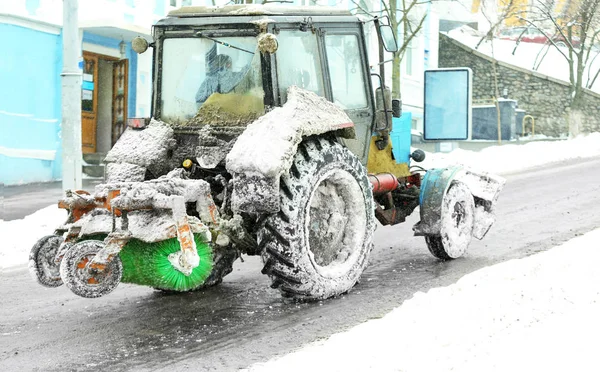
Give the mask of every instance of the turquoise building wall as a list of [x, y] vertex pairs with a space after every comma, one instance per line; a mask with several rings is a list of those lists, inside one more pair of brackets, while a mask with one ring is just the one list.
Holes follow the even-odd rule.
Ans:
[[62, 67], [62, 36], [10, 24], [0, 24], [0, 32], [3, 42], [3, 51], [0, 60], [0, 182], [6, 185], [49, 181], [59, 178], [62, 172], [60, 126], [61, 119], [60, 74]]
[[[3, 37], [3, 51], [0, 60], [0, 184], [12, 185], [60, 180], [62, 176], [61, 101], [62, 35], [16, 25], [0, 23], [0, 33]], [[134, 117], [136, 112], [137, 62], [137, 54], [131, 50], [131, 44], [127, 42], [126, 57], [129, 61], [128, 102], [128, 117]], [[118, 50], [121, 40], [104, 37], [84, 32], [83, 37], [84, 42], [111, 48]]]

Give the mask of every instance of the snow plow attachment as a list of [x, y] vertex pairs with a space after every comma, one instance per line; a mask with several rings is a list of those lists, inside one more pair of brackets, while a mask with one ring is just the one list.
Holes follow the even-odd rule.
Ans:
[[448, 167], [450, 168], [434, 169], [427, 172], [422, 181], [419, 199], [421, 221], [413, 227], [415, 235], [425, 236], [428, 247], [433, 255], [442, 259], [449, 259], [456, 258], [462, 255], [471, 241], [471, 236], [481, 240], [487, 233], [495, 221], [494, 205], [505, 183], [504, 178], [486, 173], [482, 173], [460, 167]]
[[205, 181], [180, 178], [175, 171], [166, 176], [153, 181], [106, 184], [97, 186], [95, 195], [67, 192], [67, 196], [59, 204], [69, 210], [69, 218], [62, 231], [66, 232], [64, 242], [60, 234], [53, 239], [43, 238], [32, 250], [30, 262], [32, 273], [41, 284], [52, 287], [65, 283], [70, 290], [79, 296], [91, 298], [99, 297], [109, 293], [121, 282], [144, 285], [167, 291], [186, 291], [196, 289], [204, 283], [212, 270], [212, 236], [208, 226], [204, 225], [199, 218], [186, 214], [186, 206], [191, 203], [196, 206], [198, 214], [212, 221], [219, 217], [210, 197], [210, 187]]

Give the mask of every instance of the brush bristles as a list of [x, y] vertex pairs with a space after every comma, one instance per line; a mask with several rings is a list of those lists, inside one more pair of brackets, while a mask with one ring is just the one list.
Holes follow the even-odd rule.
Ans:
[[193, 269], [192, 273], [188, 276], [174, 268], [168, 259], [169, 255], [180, 250], [180, 245], [176, 238], [154, 243], [147, 243], [137, 240], [132, 240], [121, 250], [120, 255], [123, 267], [122, 282], [149, 286], [159, 289], [177, 291], [187, 291], [192, 290], [203, 284], [212, 271], [212, 250], [209, 244], [202, 241], [199, 236], [195, 236], [196, 247], [200, 258], [200, 265]]

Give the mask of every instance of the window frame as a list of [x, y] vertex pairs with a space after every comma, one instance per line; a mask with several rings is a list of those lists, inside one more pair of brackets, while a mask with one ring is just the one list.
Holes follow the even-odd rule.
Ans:
[[370, 81], [370, 76], [365, 74], [365, 71], [362, 65], [363, 58], [366, 58], [361, 49], [361, 39], [359, 30], [346, 28], [326, 28], [321, 34], [322, 41], [325, 60], [326, 73], [328, 78], [327, 81], [329, 86], [328, 89], [330, 93], [329, 101], [334, 102], [333, 89], [331, 75], [329, 68], [329, 57], [325, 40], [326, 36], [355, 36], [359, 50], [359, 64], [363, 78], [363, 91], [365, 99], [365, 106], [358, 108], [348, 108], [347, 111], [361, 111], [370, 107], [369, 97], [370, 93], [366, 90], [367, 86], [367, 81]]
[[[158, 120], [162, 120], [162, 77], [163, 73], [162, 68], [162, 61], [164, 49], [164, 40], [172, 38], [196, 38], [195, 33], [201, 31], [205, 28], [209, 29], [210, 25], [203, 27], [179, 27], [175, 28], [165, 27], [153, 27], [153, 33], [156, 41], [153, 50], [154, 56], [152, 72], [154, 77], [153, 84], [153, 94], [151, 111], [153, 116]], [[254, 28], [238, 29], [234, 25], [230, 28], [220, 30], [228, 36], [257, 36], [258, 32]], [[264, 85], [265, 81], [265, 68], [264, 61], [261, 57], [261, 69], [263, 89], [265, 96], [265, 101], [271, 100], [269, 89]]]
[[[329, 72], [325, 70], [327, 66], [324, 60], [324, 43], [319, 34], [320, 27], [318, 23], [311, 25], [317, 30], [314, 34], [317, 44], [317, 49], [319, 53], [320, 70], [322, 73], [322, 80], [321, 85], [323, 90], [324, 96], [327, 100], [331, 101], [331, 92], [330, 87], [325, 78], [325, 73]], [[273, 92], [274, 99], [276, 106], [282, 106], [284, 103], [280, 93], [279, 80], [279, 71], [278, 67], [279, 61], [277, 57], [277, 51], [272, 60]], [[282, 31], [300, 31], [298, 23], [285, 23], [281, 24], [277, 24], [273, 31], [278, 38]], [[306, 33], [312, 33], [310, 29], [306, 31]]]

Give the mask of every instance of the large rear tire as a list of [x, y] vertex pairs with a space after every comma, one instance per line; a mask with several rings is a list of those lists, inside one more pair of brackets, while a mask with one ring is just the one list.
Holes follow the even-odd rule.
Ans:
[[450, 260], [462, 256], [465, 252], [472, 239], [474, 223], [474, 215], [475, 209], [474, 200], [467, 186], [459, 182], [453, 182], [444, 196], [442, 203], [442, 207], [440, 223], [440, 235], [430, 236], [425, 236], [426, 243], [431, 254], [437, 258], [444, 260]]
[[347, 149], [332, 140], [312, 137], [300, 144], [289, 173], [281, 177], [280, 185], [280, 212], [267, 217], [264, 228], [257, 234], [265, 265], [262, 272], [272, 278], [272, 287], [279, 288], [283, 296], [306, 300], [324, 299], [347, 292], [356, 284], [367, 265], [372, 246], [374, 226], [374, 205], [371, 186], [365, 169], [357, 158]]

